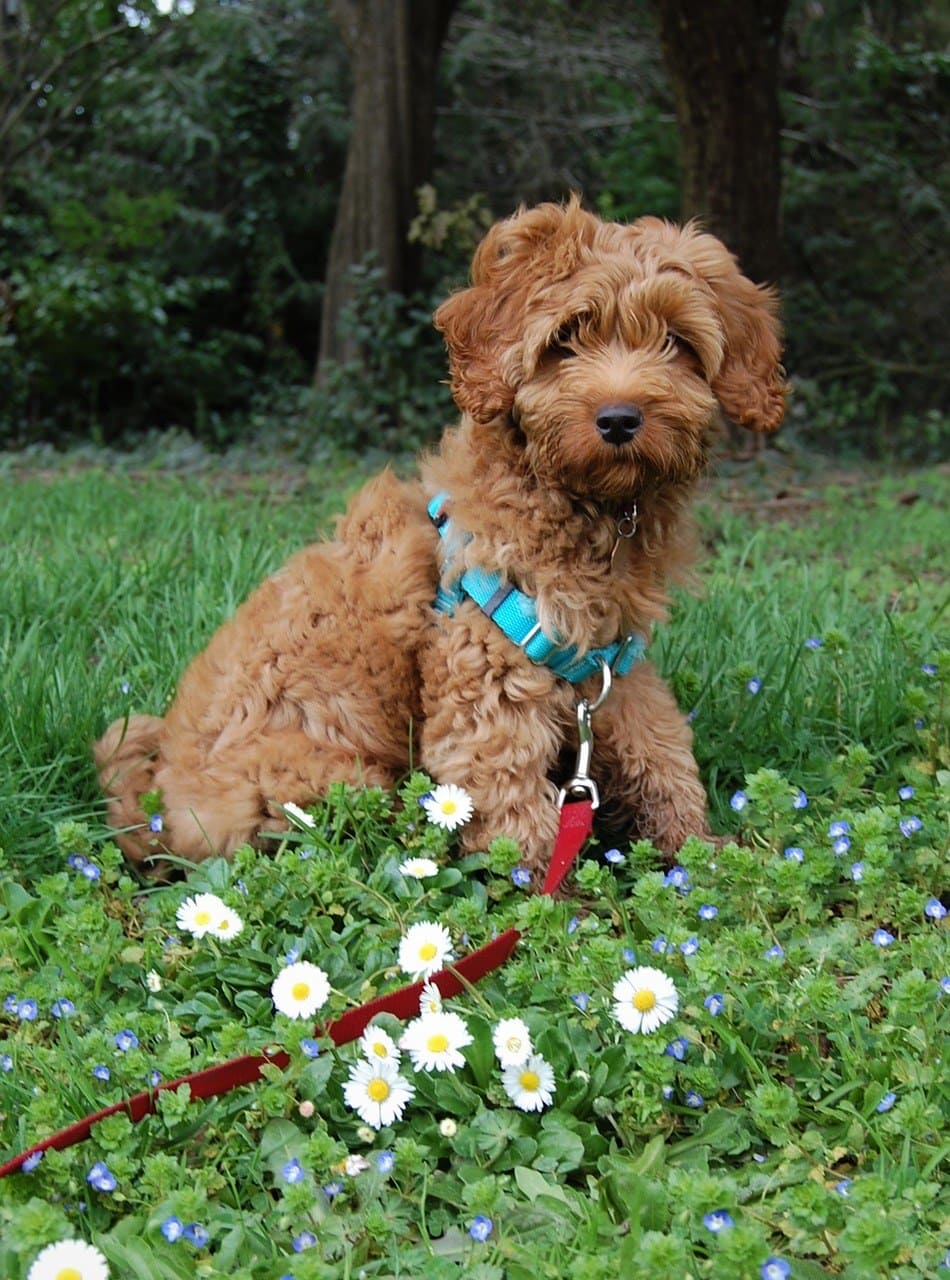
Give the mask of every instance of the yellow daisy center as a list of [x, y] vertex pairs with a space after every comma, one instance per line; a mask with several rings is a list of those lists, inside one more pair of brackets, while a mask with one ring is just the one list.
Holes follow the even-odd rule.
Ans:
[[451, 799], [442, 800], [440, 808], [443, 814], [450, 816], [456, 812], [458, 807], [457, 802]]
[[635, 1009], [642, 1013], [649, 1012], [656, 1004], [656, 995], [650, 990], [645, 988], [637, 991], [632, 998], [632, 1003]]
[[[210, 924], [212, 919], [210, 911], [206, 909], [201, 909], [195, 913], [194, 922], [197, 926], [205, 926]], [[70, 1271], [75, 1269], [66, 1269]]]
[[217, 925], [217, 929], [221, 931], [226, 931], [230, 926], [230, 921], [224, 918], [219, 921]]
[[58, 1270], [55, 1274], [53, 1280], [82, 1280], [82, 1275], [79, 1270], [71, 1266], [67, 1266]]
[[507, 1052], [514, 1054], [519, 1053], [523, 1047], [521, 1037], [516, 1035], [511, 1035], [506, 1039], [505, 1046]]
[[298, 981], [291, 987], [291, 995], [295, 1001], [302, 1002], [306, 1000], [310, 994], [310, 987], [308, 983], [304, 981]]
[[437, 947], [432, 941], [421, 944], [419, 951], [419, 958], [427, 962], [433, 959], [437, 954]]
[[449, 1040], [443, 1033], [436, 1033], [428, 1038], [427, 1045], [430, 1052], [435, 1053], [444, 1053], [449, 1046]]
[[380, 1042], [375, 1042], [371, 1048], [371, 1052], [376, 1056], [380, 1058], [385, 1058], [388, 1056], [387, 1049], [384, 1043]]
[[382, 1103], [387, 1099], [391, 1091], [388, 1083], [383, 1078], [374, 1078], [369, 1083], [367, 1087], [367, 1093], [370, 1099], [377, 1103]]
[[529, 1092], [534, 1092], [538, 1090], [540, 1083], [539, 1075], [533, 1071], [528, 1070], [521, 1073], [519, 1080], [522, 1089]]

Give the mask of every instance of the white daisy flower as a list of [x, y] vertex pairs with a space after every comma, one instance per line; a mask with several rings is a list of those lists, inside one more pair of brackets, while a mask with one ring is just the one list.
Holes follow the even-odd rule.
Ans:
[[399, 869], [400, 873], [408, 878], [423, 879], [437, 875], [439, 870], [438, 864], [433, 859], [422, 857], [410, 857], [400, 864]]
[[97, 1248], [82, 1241], [73, 1239], [57, 1242], [42, 1249], [33, 1262], [27, 1274], [27, 1280], [108, 1280], [109, 1272], [106, 1258]]
[[415, 1093], [413, 1085], [398, 1073], [396, 1066], [391, 1063], [360, 1060], [351, 1066], [348, 1079], [342, 1088], [346, 1105], [357, 1112], [361, 1120], [378, 1130], [400, 1119], [407, 1103]]
[[285, 802], [280, 805], [281, 809], [298, 825], [308, 828], [314, 828], [317, 824], [312, 816], [299, 806], [292, 802]]
[[228, 910], [221, 898], [211, 893], [201, 893], [185, 899], [180, 905], [176, 913], [176, 922], [179, 928], [199, 938], [215, 931], [215, 927], [222, 914]]
[[276, 977], [271, 987], [272, 998], [278, 1011], [292, 1018], [309, 1018], [325, 1004], [330, 994], [330, 985], [327, 975], [318, 967], [307, 961], [300, 961], [285, 966]]
[[520, 1109], [526, 1111], [540, 1111], [546, 1106], [550, 1105], [556, 1088], [553, 1069], [541, 1055], [533, 1054], [522, 1064], [505, 1068], [502, 1074], [502, 1084], [510, 1100]]
[[532, 1053], [532, 1047], [529, 1029], [521, 1018], [508, 1018], [500, 1021], [496, 1024], [493, 1034], [493, 1042], [496, 1056], [502, 1069], [522, 1065]]
[[398, 1065], [401, 1055], [397, 1045], [384, 1029], [371, 1025], [365, 1030], [359, 1041], [359, 1049], [363, 1057], [370, 1062], [386, 1061]]
[[361, 1155], [357, 1154], [351, 1154], [343, 1162], [340, 1171], [350, 1177], [355, 1177], [369, 1168], [369, 1161]]
[[457, 1014], [450, 1012], [423, 1015], [411, 1022], [406, 1028], [400, 1040], [400, 1047], [407, 1051], [416, 1069], [421, 1070], [454, 1071], [466, 1063], [460, 1050], [472, 1042], [472, 1037], [463, 1019]]
[[450, 1117], [445, 1117], [440, 1122], [439, 1127], [439, 1131], [442, 1136], [446, 1138], [453, 1138], [458, 1133], [458, 1126], [456, 1121]]
[[229, 940], [239, 935], [245, 926], [241, 917], [232, 909], [222, 903], [222, 910], [209, 932], [213, 936], [223, 940]]
[[464, 789], [454, 784], [443, 784], [435, 787], [431, 793], [423, 799], [422, 803], [430, 822], [445, 829], [452, 831], [469, 821], [473, 812], [473, 801]]
[[443, 1001], [441, 993], [435, 984], [426, 981], [423, 987], [420, 998], [420, 1015], [439, 1013], [443, 1008]]
[[614, 1015], [623, 1027], [633, 1033], [651, 1034], [674, 1017], [678, 1008], [679, 998], [674, 983], [663, 971], [647, 966], [641, 966], [627, 972], [613, 985]]
[[152, 969], [147, 972], [145, 976], [145, 984], [148, 990], [153, 993], [157, 993], [161, 991], [163, 985], [161, 976], [156, 970]]
[[447, 929], [438, 923], [420, 922], [411, 926], [401, 941], [399, 948], [399, 965], [402, 970], [414, 978], [427, 978], [441, 969], [454, 958], [451, 946], [451, 938]]

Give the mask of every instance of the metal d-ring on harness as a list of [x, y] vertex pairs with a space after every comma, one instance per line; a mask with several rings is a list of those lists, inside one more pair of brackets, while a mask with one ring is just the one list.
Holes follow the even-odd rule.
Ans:
[[574, 774], [559, 791], [557, 803], [560, 810], [570, 796], [587, 795], [592, 809], [596, 810], [600, 804], [599, 790], [589, 771], [593, 752], [594, 742], [591, 720], [593, 714], [604, 702], [610, 693], [612, 685], [612, 672], [608, 663], [601, 658], [602, 688], [592, 703], [588, 698], [580, 698], [576, 710], [579, 742]]

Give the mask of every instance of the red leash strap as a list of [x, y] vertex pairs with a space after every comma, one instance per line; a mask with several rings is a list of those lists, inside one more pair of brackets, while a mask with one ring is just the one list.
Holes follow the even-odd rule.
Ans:
[[[192, 1099], [207, 1099], [257, 1081], [268, 1064], [284, 1069], [291, 1059], [283, 1049], [260, 1055], [245, 1055], [162, 1084], [89, 1115], [32, 1146], [0, 1166], [0, 1178], [19, 1171], [26, 1160], [49, 1149], [63, 1150], [86, 1139], [95, 1125], [112, 1114], [125, 1113], [134, 1124], [156, 1111], [159, 1094], [189, 1085]], [[338, 1047], [359, 1037], [374, 1017], [383, 1012], [404, 1020], [418, 1015], [423, 984], [417, 981], [346, 1012], [322, 1029]], [[445, 998], [456, 996], [507, 961], [520, 939], [520, 932], [512, 928], [429, 979]], [[592, 830], [593, 810], [588, 800], [562, 806], [560, 826], [543, 892], [554, 893]]]

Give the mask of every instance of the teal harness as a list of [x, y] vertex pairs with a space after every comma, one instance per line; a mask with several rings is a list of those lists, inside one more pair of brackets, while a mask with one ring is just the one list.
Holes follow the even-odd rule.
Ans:
[[[563, 644], [558, 637], [547, 634], [540, 624], [534, 599], [509, 583], [499, 571], [490, 572], [476, 567], [467, 569], [458, 577], [441, 583], [434, 605], [438, 612], [450, 617], [466, 597], [471, 599], [532, 662], [549, 667], [554, 673], [572, 683], [578, 683], [587, 677], [601, 672], [605, 663], [613, 674], [624, 675], [642, 658], [646, 647], [645, 638], [633, 631], [612, 644], [579, 654], [576, 646]], [[428, 513], [441, 537], [446, 540], [452, 532], [451, 521], [443, 508], [448, 495], [439, 492], [428, 505]]]

